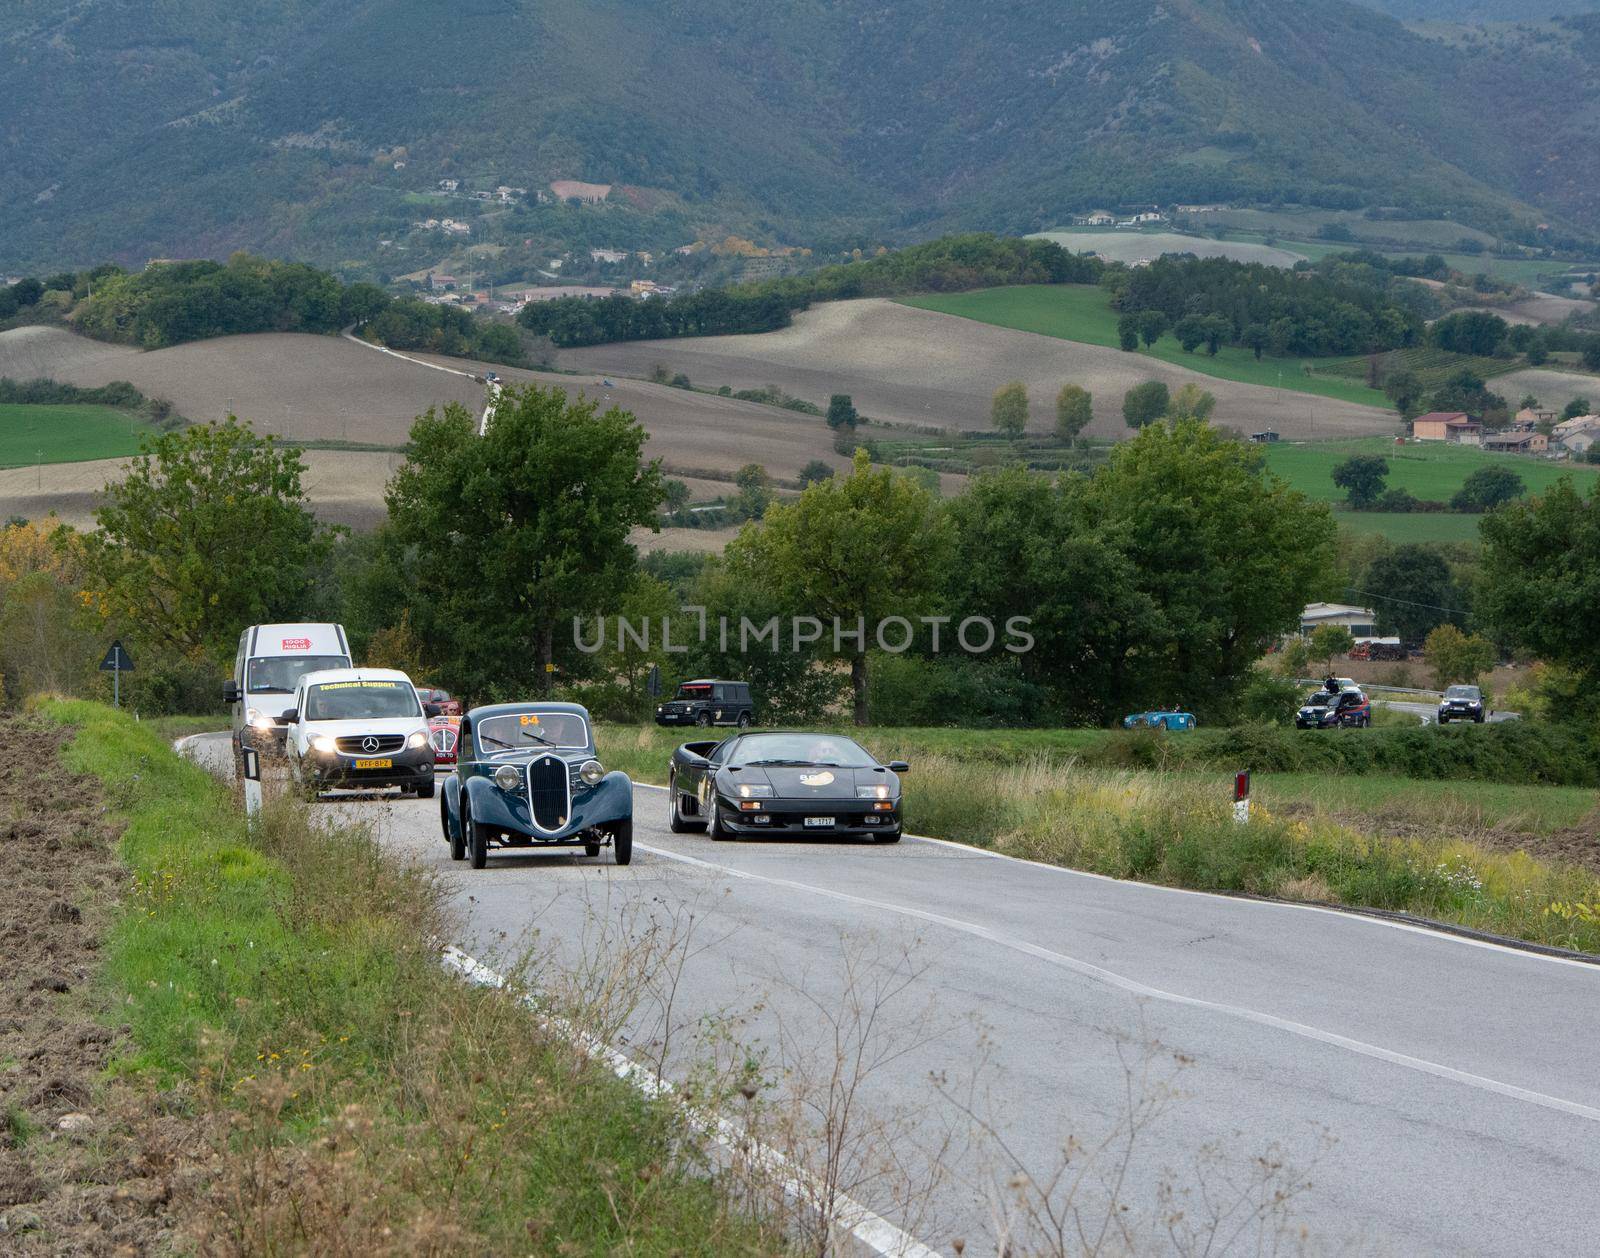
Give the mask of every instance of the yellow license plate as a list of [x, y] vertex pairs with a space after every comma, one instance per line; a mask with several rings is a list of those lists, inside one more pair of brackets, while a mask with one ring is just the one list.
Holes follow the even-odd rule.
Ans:
[[386, 758], [379, 759], [356, 759], [355, 768], [359, 770], [372, 769], [386, 769], [394, 767], [392, 759]]

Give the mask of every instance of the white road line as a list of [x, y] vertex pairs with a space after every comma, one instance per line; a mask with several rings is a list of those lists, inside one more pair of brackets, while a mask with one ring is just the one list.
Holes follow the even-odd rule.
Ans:
[[[1151, 882], [1124, 879], [1016, 856], [956, 841], [905, 832], [905, 839], [946, 847], [970, 855], [1008, 862], [1076, 879], [1084, 879], [1173, 896], [1196, 897], [1233, 906], [1247, 906], [1253, 909], [1322, 914], [1351, 924], [1395, 930], [1417, 935], [1439, 943], [1473, 947], [1528, 961], [1574, 967], [1600, 976], [1600, 965], [1588, 961], [1537, 952], [1489, 940], [1479, 939], [1415, 923], [1397, 921], [1315, 905], [1278, 900], [1254, 899]], [[633, 786], [665, 791], [665, 786], [634, 780]]]
[[1432, 1076], [1591, 1121], [1600, 1122], [1600, 1109], [1446, 1066], [1253, 1009], [1165, 991], [1104, 968], [1001, 933], [990, 928], [910, 906], [879, 901], [813, 885], [732, 868], [636, 842], [636, 847], [653, 855], [726, 875], [820, 896], [878, 911], [896, 914], [948, 928], [1033, 957], [1134, 995], [1220, 1014], [1278, 1030]]
[[[789, 1198], [804, 1203], [817, 1201], [825, 1195], [822, 1187], [810, 1174], [775, 1149], [751, 1140], [731, 1120], [695, 1109], [680, 1098], [671, 1082], [637, 1063], [617, 1049], [559, 1019], [539, 1014], [550, 1026], [589, 1055], [604, 1060], [616, 1075], [652, 1098], [668, 1099], [677, 1104], [703, 1134], [734, 1156], [746, 1158], [775, 1175]], [[880, 1258], [943, 1258], [937, 1252], [845, 1194], [834, 1198], [834, 1222]], [[476, 984], [499, 989], [506, 988], [506, 978], [454, 946], [443, 948], [443, 964]], [[522, 996], [522, 1003], [539, 1013], [531, 996]]]

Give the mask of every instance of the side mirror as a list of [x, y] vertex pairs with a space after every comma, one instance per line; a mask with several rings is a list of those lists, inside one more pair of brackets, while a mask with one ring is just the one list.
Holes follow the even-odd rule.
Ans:
[[710, 761], [705, 757], [694, 754], [690, 754], [685, 757], [685, 767], [697, 770], [703, 770], [710, 767]]
[[440, 715], [442, 711], [442, 705], [435, 702], [425, 702], [422, 706], [424, 715], [430, 718], [436, 717]]
[[241, 693], [238, 683], [230, 679], [224, 683], [222, 690], [222, 699], [225, 704], [231, 705], [240, 701]]
[[889, 762], [886, 767], [891, 771], [897, 774], [904, 774], [910, 772], [910, 766], [906, 761], [900, 760]]
[[299, 718], [299, 713], [298, 709], [289, 709], [280, 714], [278, 718], [278, 723], [286, 725], [293, 724], [297, 722]]

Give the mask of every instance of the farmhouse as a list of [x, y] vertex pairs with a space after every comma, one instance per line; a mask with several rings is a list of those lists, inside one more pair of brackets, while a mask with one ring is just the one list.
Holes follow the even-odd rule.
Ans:
[[1549, 439], [1545, 434], [1534, 431], [1508, 431], [1484, 435], [1481, 442], [1484, 450], [1500, 452], [1534, 454], [1546, 452], [1549, 446]]
[[1481, 439], [1481, 425], [1464, 413], [1434, 412], [1417, 417], [1412, 426], [1412, 436], [1419, 441], [1446, 441], [1459, 444], [1478, 445]]
[[1586, 415], [1556, 424], [1552, 431], [1552, 439], [1558, 446], [1575, 455], [1583, 456], [1600, 436], [1600, 415]]
[[1300, 631], [1303, 636], [1308, 636], [1317, 628], [1323, 625], [1333, 625], [1348, 628], [1354, 638], [1369, 639], [1376, 636], [1376, 612], [1371, 609], [1353, 605], [1322, 603], [1312, 603], [1303, 610], [1300, 620]]
[[1114, 215], [1106, 211], [1100, 210], [1074, 219], [1074, 226], [1105, 227], [1115, 226], [1117, 220]]

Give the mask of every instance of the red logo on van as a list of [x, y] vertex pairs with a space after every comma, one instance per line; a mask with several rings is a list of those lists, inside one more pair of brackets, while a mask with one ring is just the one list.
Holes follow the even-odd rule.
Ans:
[[290, 638], [282, 640], [282, 649], [286, 651], [295, 650], [309, 650], [312, 644], [310, 639], [306, 638]]

